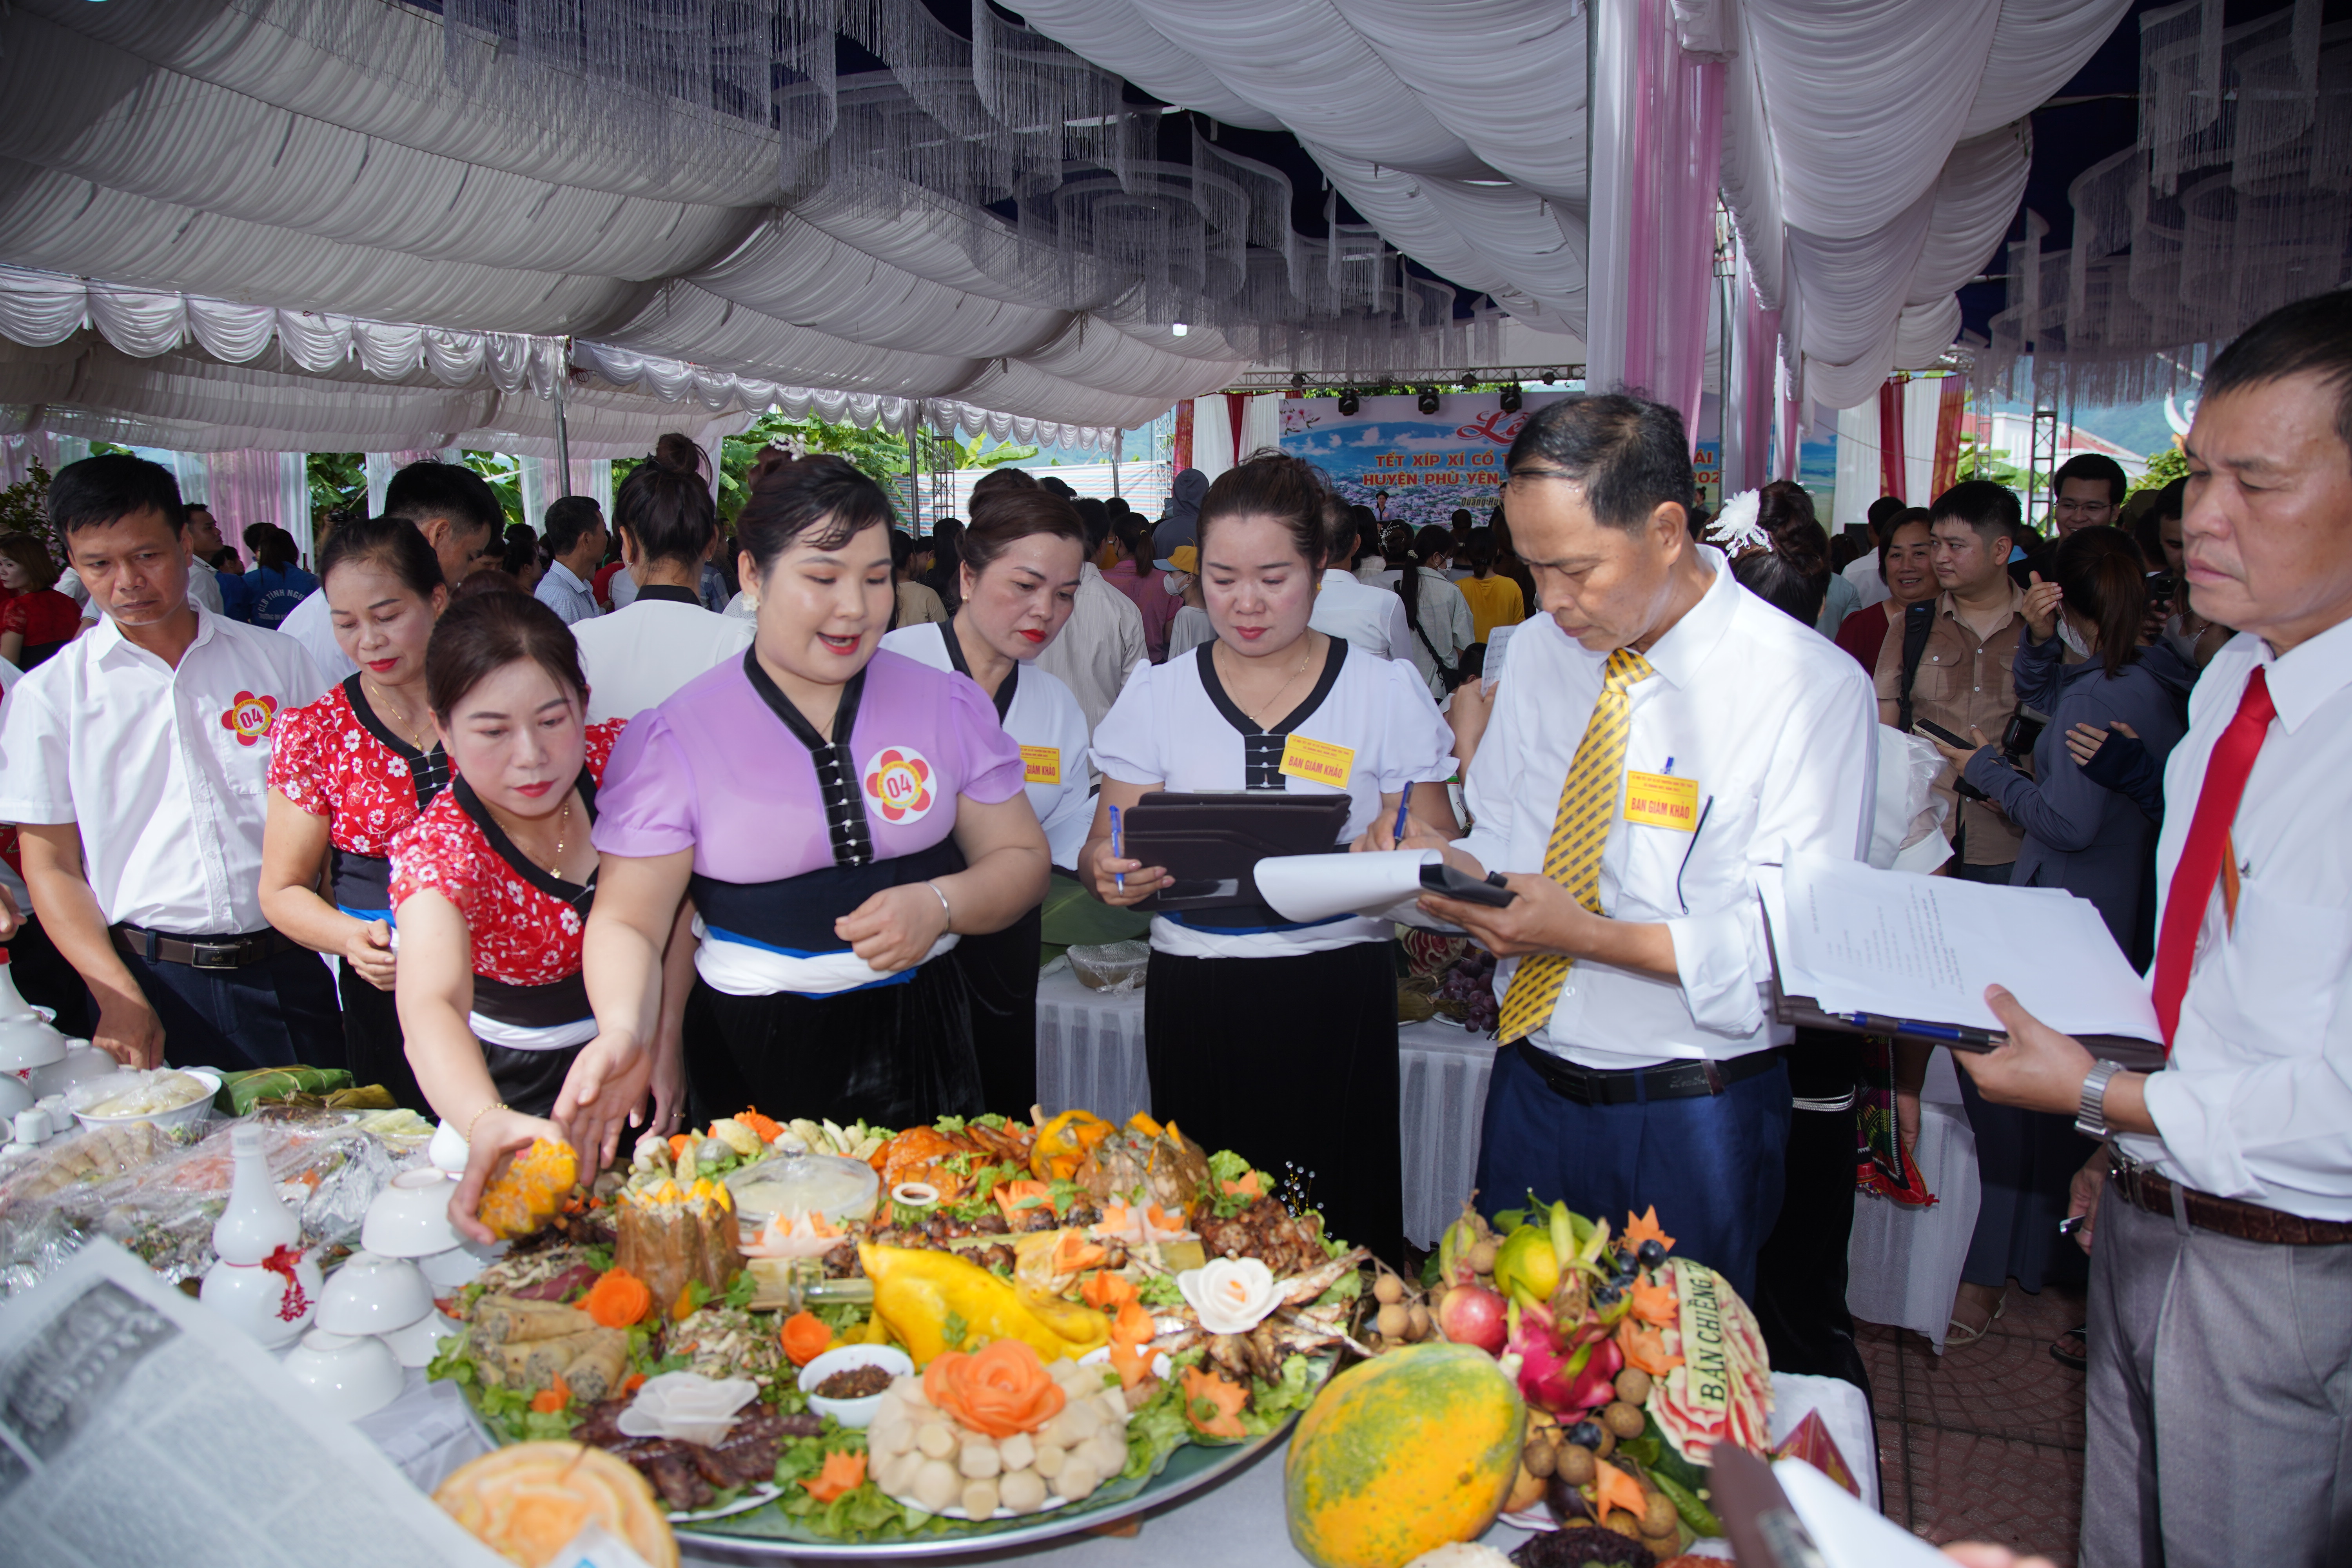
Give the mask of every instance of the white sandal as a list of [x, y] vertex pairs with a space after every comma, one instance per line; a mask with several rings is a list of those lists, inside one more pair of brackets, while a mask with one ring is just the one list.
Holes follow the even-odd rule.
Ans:
[[2002, 1316], [2006, 1307], [2006, 1286], [1984, 1324], [1972, 1328], [1960, 1322], [1957, 1318], [1948, 1319], [1948, 1334], [1943, 1347], [1947, 1350], [1960, 1348], [1978, 1342], [1990, 1331], [1991, 1325]]

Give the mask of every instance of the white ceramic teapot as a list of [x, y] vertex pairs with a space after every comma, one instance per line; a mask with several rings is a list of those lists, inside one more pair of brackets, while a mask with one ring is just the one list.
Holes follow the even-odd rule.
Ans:
[[319, 1265], [299, 1248], [299, 1218], [279, 1199], [269, 1173], [262, 1130], [250, 1124], [236, 1127], [230, 1135], [236, 1168], [229, 1201], [212, 1235], [218, 1260], [204, 1279], [199, 1299], [266, 1347], [292, 1342], [310, 1324], [324, 1285]]

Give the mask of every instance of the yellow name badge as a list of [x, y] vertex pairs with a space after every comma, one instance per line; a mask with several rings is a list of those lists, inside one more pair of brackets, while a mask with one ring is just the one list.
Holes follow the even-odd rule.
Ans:
[[1059, 749], [1055, 747], [1023, 745], [1019, 748], [1024, 769], [1024, 784], [1057, 786], [1062, 783]]
[[1699, 793], [1697, 780], [1641, 772], [1629, 772], [1627, 777], [1624, 815], [1628, 824], [1658, 826], [1687, 833], [1696, 831]]
[[1345, 789], [1352, 773], [1353, 749], [1294, 734], [1287, 737], [1278, 770], [1282, 774]]

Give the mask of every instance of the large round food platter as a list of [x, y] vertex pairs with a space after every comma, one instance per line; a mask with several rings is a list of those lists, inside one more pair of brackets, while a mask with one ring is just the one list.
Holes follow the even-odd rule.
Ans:
[[582, 1443], [623, 1459], [645, 1479], [678, 1538], [751, 1555], [834, 1558], [936, 1555], [1031, 1543], [1108, 1526], [1212, 1485], [1285, 1437], [1356, 1342], [1368, 1254], [1322, 1234], [1321, 1217], [1232, 1151], [1208, 1152], [1143, 1116], [1118, 1127], [1080, 1111], [1024, 1122], [958, 1118], [905, 1131], [770, 1119], [748, 1110], [698, 1132], [641, 1142], [631, 1167], [574, 1188], [560, 1145], [528, 1152], [493, 1180], [481, 1214], [516, 1245], [442, 1306], [466, 1331], [442, 1342], [432, 1375], [456, 1382], [494, 1444]]

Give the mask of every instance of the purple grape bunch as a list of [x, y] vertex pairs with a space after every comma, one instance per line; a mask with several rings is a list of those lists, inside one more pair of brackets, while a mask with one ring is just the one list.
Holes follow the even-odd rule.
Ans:
[[1474, 947], [1447, 970], [1434, 994], [1438, 1001], [1454, 1005], [1444, 1010], [1460, 1016], [1465, 1027], [1479, 1032], [1490, 1031], [1496, 1026], [1499, 1005], [1494, 990], [1495, 955]]

